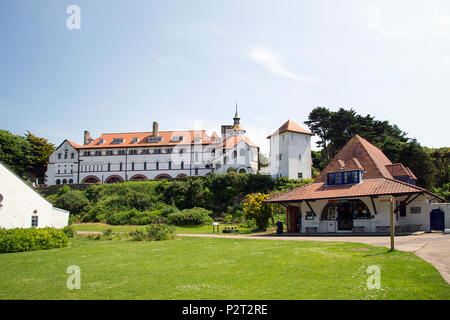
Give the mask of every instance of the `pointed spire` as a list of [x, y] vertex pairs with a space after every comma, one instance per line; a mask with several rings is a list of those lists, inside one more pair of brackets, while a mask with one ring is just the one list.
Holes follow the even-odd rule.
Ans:
[[237, 101], [236, 99], [235, 111], [235, 115], [233, 119], [234, 120], [234, 124], [238, 124], [240, 123], [240, 119], [238, 114], [238, 110]]

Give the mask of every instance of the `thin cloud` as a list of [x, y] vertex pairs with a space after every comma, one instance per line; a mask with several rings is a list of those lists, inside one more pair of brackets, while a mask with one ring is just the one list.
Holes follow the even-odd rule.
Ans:
[[281, 76], [285, 78], [297, 81], [308, 83], [317, 83], [318, 81], [316, 78], [308, 76], [293, 72], [289, 70], [284, 66], [282, 64], [274, 54], [268, 50], [264, 48], [253, 48], [250, 53], [251, 59], [258, 63], [266, 69], [276, 75]]

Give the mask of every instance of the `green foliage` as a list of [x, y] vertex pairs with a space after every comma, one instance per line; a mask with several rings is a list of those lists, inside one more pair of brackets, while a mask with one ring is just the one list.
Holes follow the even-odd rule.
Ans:
[[43, 228], [39, 229], [35, 228], [24, 229], [16, 228], [18, 229], [0, 230], [0, 253], [7, 253], [27, 251], [32, 251], [46, 249], [66, 247], [68, 244], [68, 237], [64, 230], [52, 228]]
[[[89, 205], [89, 201], [84, 195], [81, 191], [70, 190], [63, 193], [54, 200], [54, 206], [62, 209], [67, 210], [73, 215], [78, 215], [82, 213], [87, 209]], [[60, 191], [64, 189], [65, 188], [61, 188]]]
[[30, 171], [34, 176], [39, 178], [43, 178], [47, 169], [47, 166], [50, 155], [54, 152], [55, 146], [47, 141], [46, 139], [38, 137], [29, 132], [25, 136], [30, 146], [30, 151], [31, 155], [30, 160]]
[[168, 215], [167, 222], [174, 225], [179, 226], [186, 226], [201, 225], [209, 223], [213, 221], [210, 215], [212, 215], [212, 211], [203, 208], [195, 207], [191, 209], [185, 209], [181, 211], [175, 212]]
[[112, 225], [123, 225], [127, 224], [134, 225], [145, 225], [153, 223], [161, 219], [162, 217], [159, 211], [140, 211], [133, 208], [133, 209], [125, 211], [114, 212], [114, 213], [111, 212], [105, 216], [105, 220], [101, 221]]
[[449, 203], [450, 201], [450, 182], [449, 182], [438, 188], [433, 188], [433, 192], [438, 195], [446, 199]]
[[269, 219], [273, 217], [273, 209], [272, 204], [263, 202], [268, 199], [268, 195], [260, 193], [255, 194], [250, 194], [245, 197], [243, 204], [243, 208], [246, 220], [254, 219], [257, 227], [261, 230], [266, 230], [269, 224]]
[[13, 134], [5, 130], [0, 130], [0, 161], [6, 165], [17, 174], [22, 177], [30, 177], [43, 179], [47, 166], [49, 157], [54, 150], [54, 146], [45, 139], [37, 137], [29, 132], [25, 136], [25, 137]]
[[175, 232], [175, 227], [170, 225], [164, 224], [150, 224], [145, 230], [139, 229], [129, 232], [129, 236], [130, 236], [132, 241], [155, 241], [168, 240], [172, 237]]
[[[171, 214], [186, 209], [197, 207], [212, 211], [212, 216], [221, 216], [231, 213], [233, 221], [240, 223], [244, 217], [241, 201], [248, 193], [262, 192], [266, 193], [274, 190], [285, 191], [311, 182], [313, 180], [303, 179], [298, 180], [283, 178], [273, 179], [269, 176], [231, 173], [230, 174], [199, 177], [188, 177], [182, 180], [166, 181], [147, 181], [137, 182], [133, 181], [116, 184], [103, 184], [91, 186], [83, 191], [73, 190], [67, 185], [63, 186], [54, 194], [47, 197], [56, 206], [70, 211], [72, 221], [80, 220], [84, 222], [101, 222], [113, 224], [132, 224], [141, 225], [151, 223], [158, 219], [166, 219]], [[75, 214], [78, 218], [72, 218]]]
[[75, 234], [75, 232], [72, 226], [69, 225], [63, 228], [63, 232], [66, 234], [68, 238], [73, 238]]
[[0, 161], [7, 166], [17, 174], [23, 177], [27, 173], [30, 171], [31, 155], [31, 147], [28, 141], [24, 137], [12, 134], [8, 131], [4, 130], [0, 130]]

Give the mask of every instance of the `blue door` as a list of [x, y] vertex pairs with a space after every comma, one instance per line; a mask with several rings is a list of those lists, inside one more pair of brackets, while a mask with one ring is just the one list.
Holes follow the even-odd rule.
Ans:
[[433, 209], [430, 214], [430, 229], [433, 230], [444, 230], [444, 212], [439, 209]]

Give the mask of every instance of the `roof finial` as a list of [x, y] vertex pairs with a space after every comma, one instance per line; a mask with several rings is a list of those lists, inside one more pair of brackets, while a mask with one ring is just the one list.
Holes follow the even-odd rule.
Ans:
[[233, 117], [234, 123], [235, 124], [239, 124], [239, 120], [240, 120], [238, 113], [237, 100], [236, 101], [236, 106], [235, 104], [236, 109], [234, 119]]

